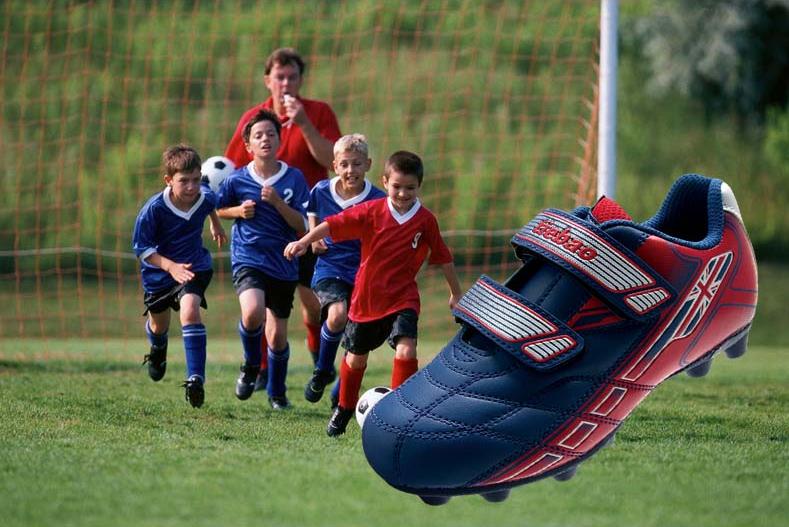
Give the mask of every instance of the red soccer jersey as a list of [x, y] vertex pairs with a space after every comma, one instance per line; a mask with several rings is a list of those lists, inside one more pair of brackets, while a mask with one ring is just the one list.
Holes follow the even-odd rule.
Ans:
[[[305, 177], [310, 189], [319, 181], [327, 177], [327, 169], [314, 159], [299, 126], [294, 125], [284, 126], [289, 119], [285, 116], [279, 116], [283, 126], [281, 132], [281, 143], [277, 153], [277, 158], [282, 161], [301, 170]], [[321, 101], [298, 98], [303, 105], [307, 116], [321, 135], [334, 144], [341, 136], [339, 127], [335, 114], [329, 105]], [[266, 101], [249, 109], [243, 114], [231, 139], [226, 149], [225, 156], [233, 161], [237, 167], [245, 165], [251, 161], [252, 157], [246, 150], [242, 135], [244, 126], [259, 110], [264, 109], [273, 110], [273, 100], [270, 96]]]
[[361, 239], [361, 262], [353, 290], [349, 318], [356, 322], [368, 322], [407, 308], [420, 312], [420, 301], [416, 279], [417, 273], [430, 252], [428, 264], [443, 264], [452, 262], [452, 256], [441, 236], [435, 216], [418, 201], [407, 214], [401, 215], [391, 206], [388, 197], [363, 203], [327, 218], [332, 239], [337, 242], [352, 239]]

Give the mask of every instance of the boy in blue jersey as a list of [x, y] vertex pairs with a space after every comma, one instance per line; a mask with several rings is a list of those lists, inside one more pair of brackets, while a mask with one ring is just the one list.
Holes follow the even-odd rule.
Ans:
[[[311, 285], [320, 302], [322, 322], [318, 357], [312, 378], [305, 387], [304, 398], [313, 403], [320, 400], [326, 386], [336, 378], [335, 357], [348, 317], [348, 309], [355, 279], [360, 263], [361, 244], [358, 239], [335, 243], [329, 236], [311, 244], [313, 251], [318, 257]], [[334, 159], [332, 164], [337, 177], [319, 182], [311, 191], [307, 212], [311, 230], [323, 222], [325, 218], [365, 201], [386, 197], [386, 193], [371, 184], [365, 177], [371, 166], [368, 143], [364, 135], [352, 134], [341, 137], [333, 147]], [[332, 396], [332, 405], [336, 406], [339, 382]]]
[[310, 197], [307, 185], [302, 172], [275, 158], [280, 142], [281, 125], [278, 116], [267, 110], [260, 110], [245, 124], [243, 131], [243, 140], [253, 160], [230, 175], [219, 187], [218, 212], [220, 217], [235, 220], [231, 233], [231, 260], [234, 286], [239, 298], [241, 317], [238, 327], [245, 358], [235, 389], [236, 397], [244, 401], [252, 395], [262, 358], [261, 337], [265, 326], [268, 362], [267, 390], [271, 407], [277, 410], [287, 408], [286, 383], [289, 349], [287, 334], [287, 323], [292, 309], [294, 292], [298, 282], [298, 261], [288, 261], [283, 255], [284, 247], [306, 229], [305, 207]]
[[170, 309], [179, 311], [186, 358], [187, 378], [184, 384], [186, 398], [193, 407], [201, 407], [204, 401], [204, 392], [206, 353], [206, 332], [200, 316], [200, 307], [207, 308], [204, 293], [212, 278], [212, 265], [210, 253], [202, 246], [202, 233], [206, 216], [210, 217], [212, 238], [221, 246], [227, 239], [215, 210], [217, 198], [206, 183], [201, 185], [201, 160], [195, 149], [187, 145], [181, 144], [167, 148], [163, 155], [165, 189], [149, 199], [137, 215], [133, 235], [133, 249], [140, 261], [147, 318], [146, 330], [151, 346], [149, 355], [145, 355], [143, 364], [148, 363], [148, 373], [152, 380], [159, 381], [165, 376]]

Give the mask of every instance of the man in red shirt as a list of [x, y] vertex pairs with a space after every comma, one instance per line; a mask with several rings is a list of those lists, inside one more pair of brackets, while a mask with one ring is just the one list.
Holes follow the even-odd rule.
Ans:
[[[325, 102], [303, 98], [299, 95], [305, 69], [305, 63], [297, 51], [291, 48], [281, 48], [274, 51], [266, 60], [264, 82], [271, 95], [263, 102], [247, 110], [239, 120], [236, 130], [225, 151], [225, 156], [233, 161], [237, 168], [247, 164], [253, 159], [244, 145], [242, 134], [245, 124], [261, 109], [268, 109], [278, 115], [282, 124], [280, 147], [276, 158], [301, 170], [311, 190], [318, 181], [326, 178], [333, 161], [333, 145], [341, 136], [336, 116], [330, 106]], [[310, 288], [316, 257], [309, 251], [299, 261], [299, 283], [298, 290], [302, 308], [302, 316], [308, 335], [308, 348], [316, 359], [320, 338], [320, 304]], [[261, 375], [255, 390], [264, 388], [265, 375]], [[265, 361], [261, 366], [262, 371], [266, 368]]]
[[284, 255], [289, 258], [303, 254], [311, 243], [329, 235], [336, 242], [352, 239], [361, 239], [361, 263], [355, 282], [343, 345], [348, 350], [340, 370], [340, 400], [328, 423], [327, 432], [330, 437], [344, 433], [356, 406], [369, 352], [387, 341], [395, 350], [391, 384], [394, 389], [417, 371], [417, 327], [420, 304], [416, 275], [427, 257], [429, 264], [440, 265], [450, 290], [449, 307], [453, 308], [462, 294], [450, 251], [442, 239], [436, 218], [417, 198], [423, 177], [422, 159], [410, 152], [400, 151], [391, 155], [386, 164], [382, 181], [388, 197], [363, 203], [328, 218], [301, 239], [286, 246]]

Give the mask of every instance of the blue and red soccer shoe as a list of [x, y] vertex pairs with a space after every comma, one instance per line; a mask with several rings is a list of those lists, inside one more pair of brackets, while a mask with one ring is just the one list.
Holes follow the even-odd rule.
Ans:
[[700, 377], [708, 372], [713, 355], [721, 350], [733, 358], [744, 354], [757, 300], [757, 274], [754, 254], [732, 190], [723, 181], [687, 174], [675, 182], [657, 215], [642, 223], [634, 223], [618, 204], [604, 197], [593, 208], [583, 207], [567, 212], [548, 208], [520, 230], [511, 241], [524, 265], [502, 285], [483, 275], [460, 300], [453, 314], [463, 327], [434, 360], [374, 407], [362, 430], [364, 452], [373, 469], [394, 488], [419, 495], [428, 504], [444, 504], [452, 495], [479, 494], [491, 502], [506, 499], [510, 488], [549, 476], [569, 480], [580, 463], [610, 441], [627, 416], [659, 383], [681, 371]]

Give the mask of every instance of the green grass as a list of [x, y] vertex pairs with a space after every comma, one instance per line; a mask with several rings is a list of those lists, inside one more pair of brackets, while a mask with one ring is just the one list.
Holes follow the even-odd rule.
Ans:
[[[161, 383], [153, 384], [138, 363], [144, 349], [144, 341], [48, 341], [0, 339], [0, 505], [4, 526], [287, 525], [399, 526], [404, 525], [591, 525], [667, 526], [784, 525], [789, 514], [788, 438], [789, 362], [786, 349], [757, 347], [736, 361], [718, 357], [709, 376], [699, 380], [680, 375], [658, 388], [620, 429], [615, 443], [582, 465], [576, 478], [564, 484], [548, 479], [515, 490], [503, 504], [490, 504], [475, 496], [460, 497], [437, 509], [422, 504], [417, 498], [391, 489], [369, 468], [362, 453], [358, 426], [352, 423], [346, 436], [333, 440], [324, 435], [329, 402], [309, 406], [300, 396], [300, 389], [310, 373], [304, 348], [294, 348], [290, 379], [293, 411], [273, 414], [259, 395], [244, 403], [231, 395], [238, 362], [236, 341], [210, 342], [206, 406], [197, 411], [188, 407], [180, 385], [184, 364], [177, 339], [173, 339], [169, 373]], [[387, 383], [390, 355], [381, 350], [373, 354], [364, 386]], [[426, 358], [437, 351], [439, 342], [423, 342], [421, 353]]]

